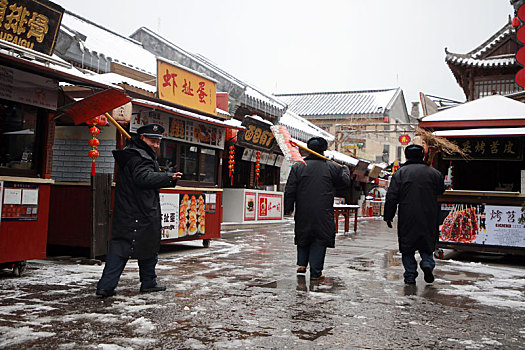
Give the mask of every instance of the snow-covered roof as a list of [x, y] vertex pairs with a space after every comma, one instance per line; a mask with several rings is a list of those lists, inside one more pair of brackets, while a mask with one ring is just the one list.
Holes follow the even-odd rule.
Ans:
[[319, 116], [343, 116], [346, 118], [350, 115], [360, 115], [377, 116], [382, 115], [390, 109], [396, 98], [401, 92], [401, 88], [360, 91], [332, 92], [303, 93], [293, 94], [277, 94], [275, 95], [289, 106], [289, 108], [299, 115], [304, 117], [313, 118]]
[[223, 121], [208, 117], [195, 113], [177, 108], [160, 103], [141, 99], [132, 99], [132, 103], [153, 108], [167, 112], [187, 117], [193, 119], [201, 121], [220, 126], [233, 128], [238, 129], [245, 129], [244, 127], [236, 125], [230, 121]]
[[130, 78], [121, 75], [116, 73], [105, 73], [101, 74], [94, 74], [89, 76], [94, 80], [116, 85], [120, 84], [124, 84], [147, 91], [151, 93], [155, 93], [157, 89], [156, 90], [156, 86], [144, 83], [140, 81]]
[[247, 97], [255, 100], [249, 102], [254, 103], [261, 102], [261, 110], [265, 109], [264, 108], [263, 104], [266, 104], [281, 111], [286, 108], [286, 104], [281, 101], [270, 94], [267, 94], [254, 86], [245, 82], [222, 69], [209, 59], [199, 54], [194, 54], [185, 50], [159, 35], [146, 27], [141, 27], [130, 36], [134, 37], [139, 32], [145, 33], [189, 59], [197, 62], [219, 76], [238, 86], [244, 87], [244, 92]]
[[292, 137], [306, 141], [312, 137], [321, 137], [325, 138], [329, 142], [335, 141], [335, 137], [331, 134], [305, 119], [301, 117], [292, 111], [291, 110], [287, 110], [284, 115], [280, 118], [279, 123], [286, 126], [290, 133]]
[[445, 47], [446, 58], [446, 62], [452, 64], [473, 67], [471, 66], [482, 67], [498, 67], [518, 65], [518, 64], [515, 58], [515, 53], [495, 56], [486, 56], [486, 54], [496, 46], [509, 38], [515, 33], [510, 21], [506, 25], [486, 41], [476, 48], [465, 54], [451, 53]]
[[453, 121], [495, 120], [521, 119], [525, 119], [525, 104], [521, 102], [499, 95], [491, 95], [450, 108], [422, 118], [420, 122]]
[[66, 30], [71, 33], [78, 34], [77, 37], [82, 40], [83, 46], [81, 49], [109, 58], [115, 62], [152, 75], [156, 75], [156, 56], [143, 48], [141, 44], [133, 39], [120, 35], [66, 10], [64, 13], [61, 24], [61, 30]]
[[452, 130], [442, 130], [433, 132], [433, 135], [443, 137], [470, 137], [493, 136], [525, 136], [525, 127], [518, 127], [514, 128], [484, 128], [474, 129]]

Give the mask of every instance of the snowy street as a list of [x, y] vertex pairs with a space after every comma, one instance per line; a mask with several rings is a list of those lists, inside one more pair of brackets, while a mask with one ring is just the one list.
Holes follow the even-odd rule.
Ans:
[[288, 218], [285, 224], [250, 227], [233, 227], [223, 230], [221, 240], [212, 241], [210, 248], [202, 248], [202, 241], [164, 246], [159, 257], [158, 280], [169, 288], [166, 292], [139, 294], [138, 267], [135, 260], [129, 262], [117, 289], [117, 296], [105, 299], [95, 298], [95, 286], [104, 265], [82, 265], [70, 260], [47, 259], [29, 262], [24, 277], [13, 277], [7, 269], [0, 272], [0, 349], [282, 349], [286, 348], [389, 349], [415, 348], [428, 349], [477, 349], [520, 348], [525, 342], [525, 264], [522, 258], [492, 255], [448, 253], [449, 259], [437, 261], [435, 283], [427, 285], [420, 274], [415, 286], [404, 285], [395, 230], [389, 230], [379, 217], [359, 220], [357, 235], [338, 233], [335, 249], [329, 249], [325, 266], [326, 280], [316, 283], [295, 274], [295, 247], [293, 243], [293, 222]]

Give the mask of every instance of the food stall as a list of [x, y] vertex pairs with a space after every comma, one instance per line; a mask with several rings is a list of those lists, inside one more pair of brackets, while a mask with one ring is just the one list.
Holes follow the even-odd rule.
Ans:
[[[158, 76], [161, 81], [157, 85], [159, 101], [132, 99], [132, 110], [129, 122], [129, 130], [133, 135], [140, 126], [150, 123], [156, 123], [165, 127], [158, 164], [168, 171], [178, 171], [184, 173], [175, 188], [161, 188], [162, 238], [163, 243], [201, 239], [206, 248], [212, 239], [220, 238], [220, 231], [223, 207], [223, 190], [219, 185], [221, 178], [222, 156], [225, 145], [226, 130], [244, 130], [242, 126], [234, 126], [213, 116], [217, 114], [216, 95], [216, 82], [200, 74], [181, 67], [172, 62], [158, 59]], [[188, 95], [183, 89], [173, 89], [172, 84], [177, 86], [198, 87]], [[180, 108], [178, 106], [189, 108], [192, 110]]]
[[276, 191], [280, 177], [280, 169], [284, 161], [284, 157], [270, 128], [274, 124], [256, 115], [246, 115], [242, 122], [243, 130], [228, 133], [228, 170], [223, 177], [223, 201], [229, 204], [223, 208], [223, 223], [264, 223], [281, 222], [283, 218], [283, 192]]
[[[524, 159], [525, 121], [525, 104], [502, 96], [494, 95], [463, 104], [423, 118], [419, 126], [432, 130], [435, 137], [444, 138], [457, 146], [464, 153], [463, 157], [456, 153], [435, 152], [431, 163], [444, 174], [449, 188], [438, 200], [441, 204], [441, 219], [439, 240], [437, 245], [439, 249], [447, 248], [457, 250], [488, 252], [525, 255], [525, 227], [523, 211], [525, 200], [525, 163]], [[438, 250], [436, 256], [442, 256], [442, 250]]]

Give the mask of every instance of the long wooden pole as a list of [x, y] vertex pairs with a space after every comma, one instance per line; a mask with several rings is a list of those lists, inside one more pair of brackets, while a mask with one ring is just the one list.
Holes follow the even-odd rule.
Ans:
[[301, 145], [290, 140], [290, 143], [304, 150], [321, 158], [327, 160], [331, 161], [338, 165], [343, 166], [343, 165], [329, 158], [314, 151], [308, 148]]
[[110, 114], [106, 112], [105, 115], [112, 124], [123, 134], [126, 138], [131, 139], [131, 137], [122, 127], [118, 122], [114, 120], [114, 118], [109, 115]]

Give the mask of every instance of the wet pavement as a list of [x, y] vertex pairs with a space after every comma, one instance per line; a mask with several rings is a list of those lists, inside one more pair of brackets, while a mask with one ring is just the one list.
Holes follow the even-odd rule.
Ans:
[[284, 224], [249, 227], [224, 227], [221, 240], [214, 240], [209, 248], [203, 248], [201, 241], [163, 246], [157, 270], [159, 282], [168, 286], [167, 292], [139, 294], [138, 267], [135, 260], [129, 262], [117, 290], [117, 296], [100, 300], [94, 296], [95, 286], [104, 266], [79, 264], [71, 260], [51, 259], [30, 261], [23, 277], [12, 277], [7, 270], [0, 271], [0, 349], [362, 349], [512, 349], [525, 348], [525, 263], [523, 258], [475, 254], [451, 254], [447, 260], [437, 260], [436, 281], [429, 285], [419, 275], [416, 285], [405, 286], [395, 230], [389, 230], [379, 217], [359, 220], [357, 234], [338, 233], [335, 249], [328, 250], [325, 266], [326, 280], [312, 283], [308, 276], [296, 276], [293, 221], [287, 219]]

